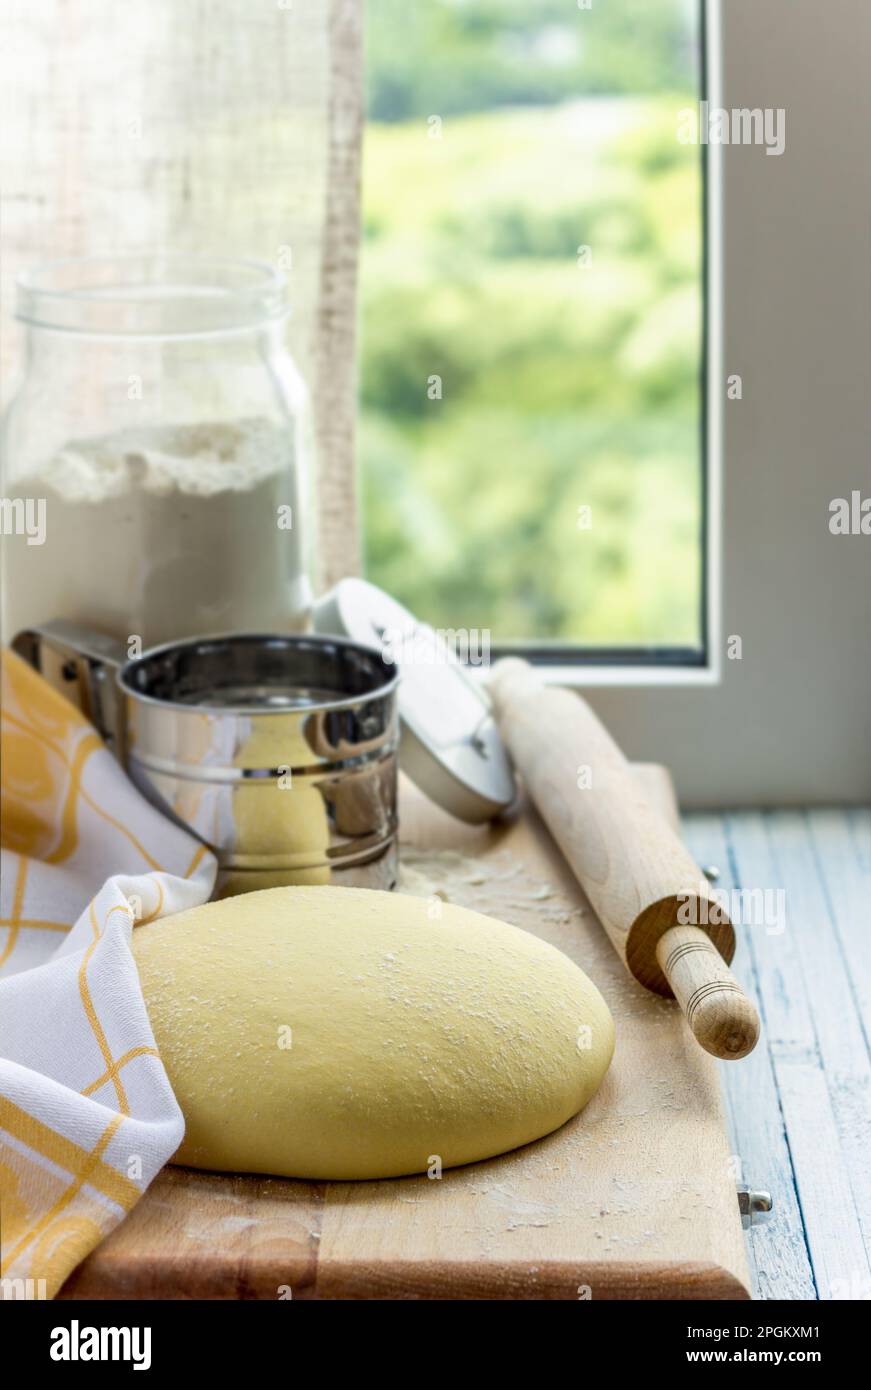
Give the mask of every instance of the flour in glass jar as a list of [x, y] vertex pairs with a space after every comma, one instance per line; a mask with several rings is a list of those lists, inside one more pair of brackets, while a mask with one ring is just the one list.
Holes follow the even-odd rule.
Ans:
[[16, 481], [21, 495], [46, 498], [46, 537], [43, 545], [28, 546], [22, 536], [5, 546], [3, 628], [6, 640], [23, 628], [63, 617], [123, 639], [138, 635], [145, 647], [193, 635], [243, 630], [288, 631], [305, 627], [310, 605], [310, 589], [298, 518], [299, 497], [293, 435], [286, 425], [255, 417], [236, 421], [122, 430], [113, 434], [69, 443], [46, 462], [36, 475]]

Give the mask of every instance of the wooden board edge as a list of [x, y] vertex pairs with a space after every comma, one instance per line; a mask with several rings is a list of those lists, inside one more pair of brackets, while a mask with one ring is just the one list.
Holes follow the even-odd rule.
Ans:
[[751, 1294], [735, 1275], [712, 1263], [666, 1263], [655, 1268], [637, 1263], [595, 1264], [584, 1267], [572, 1261], [554, 1261], [545, 1263], [509, 1262], [496, 1269], [474, 1262], [448, 1262], [440, 1265], [393, 1261], [360, 1265], [331, 1261], [328, 1267], [319, 1272], [315, 1297], [322, 1299], [375, 1299], [564, 1301], [641, 1300], [748, 1300]]
[[735, 1275], [712, 1263], [667, 1263], [654, 1269], [637, 1263], [597, 1264], [584, 1267], [566, 1260], [532, 1265], [526, 1262], [508, 1262], [495, 1269], [473, 1262], [424, 1263], [396, 1261], [357, 1263], [332, 1261], [321, 1271], [314, 1260], [292, 1262], [279, 1267], [273, 1260], [257, 1262], [243, 1276], [237, 1260], [228, 1260], [201, 1271], [179, 1271], [175, 1288], [164, 1266], [151, 1279], [147, 1266], [135, 1280], [111, 1280], [111, 1271], [101, 1270], [99, 1280], [90, 1282], [85, 1271], [67, 1281], [58, 1297], [62, 1300], [128, 1299], [133, 1300], [279, 1300], [279, 1288], [289, 1288], [292, 1300], [351, 1301], [634, 1301], [748, 1300], [751, 1294]]

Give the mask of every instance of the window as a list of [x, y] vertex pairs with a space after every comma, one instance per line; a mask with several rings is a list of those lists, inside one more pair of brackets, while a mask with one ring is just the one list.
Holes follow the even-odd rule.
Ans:
[[400, 0], [367, 0], [368, 119], [363, 164], [364, 238], [361, 269], [362, 403], [360, 433], [366, 573], [436, 627], [490, 629], [494, 646], [536, 649], [545, 659], [700, 663], [704, 660], [703, 177], [700, 146], [678, 140], [677, 112], [700, 99], [701, 24], [695, 0], [615, 0], [583, 6], [567, 0], [441, 0], [409, 7]]

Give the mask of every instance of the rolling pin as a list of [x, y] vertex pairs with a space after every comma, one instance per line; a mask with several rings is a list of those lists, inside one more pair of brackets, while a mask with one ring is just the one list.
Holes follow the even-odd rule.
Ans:
[[724, 1059], [739, 1059], [753, 1050], [759, 1034], [759, 1015], [728, 968], [735, 951], [735, 932], [722, 907], [706, 891], [705, 877], [671, 826], [655, 808], [626, 758], [585, 701], [574, 692], [546, 687], [530, 664], [510, 657], [494, 666], [489, 689], [501, 734], [535, 804], [595, 910], [613, 946], [631, 974], [649, 990], [676, 998], [698, 1043], [710, 1053]]

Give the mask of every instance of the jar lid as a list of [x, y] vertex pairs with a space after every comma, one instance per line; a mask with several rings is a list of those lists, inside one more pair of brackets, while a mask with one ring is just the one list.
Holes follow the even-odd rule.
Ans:
[[317, 633], [347, 636], [360, 643], [378, 648], [401, 672], [398, 696], [401, 725], [400, 766], [421, 790], [450, 813], [464, 821], [480, 824], [504, 811], [515, 799], [516, 787], [508, 755], [492, 715], [489, 699], [483, 685], [470, 676], [454, 646], [432, 627], [418, 622], [412, 613], [377, 586], [359, 579], [343, 579], [314, 606], [314, 626]]

